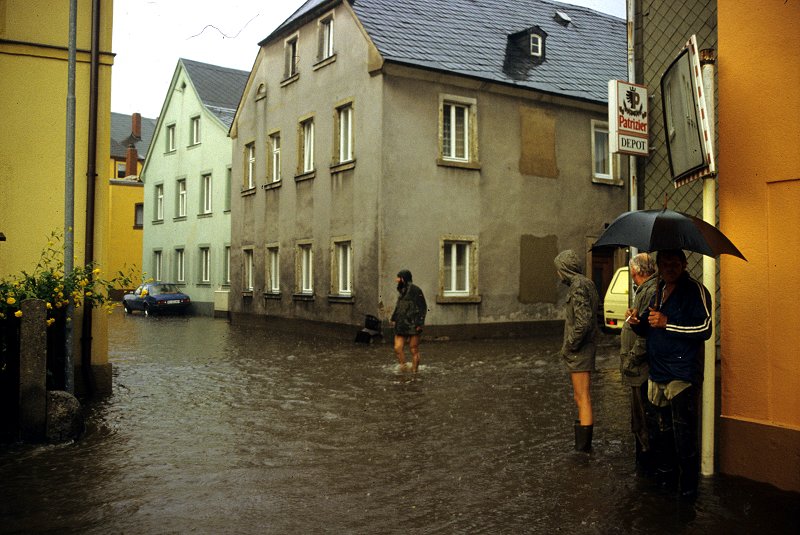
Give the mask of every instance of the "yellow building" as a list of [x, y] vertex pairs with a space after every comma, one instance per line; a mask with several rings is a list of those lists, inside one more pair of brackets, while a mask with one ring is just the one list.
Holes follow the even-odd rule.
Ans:
[[720, 443], [720, 471], [770, 483], [780, 488], [800, 492], [800, 334], [793, 313], [800, 283], [800, 269], [797, 263], [800, 240], [800, 64], [799, 2], [779, 0], [743, 0], [736, 2], [718, 2], [719, 225], [747, 257], [748, 262], [722, 256], [719, 282], [724, 293], [721, 310], [722, 388]]
[[[66, 118], [69, 16], [69, 3], [46, 0], [0, 0], [0, 144], [0, 230], [7, 239], [0, 243], [0, 276], [5, 277], [23, 270], [32, 270], [51, 232], [64, 229]], [[99, 0], [98, 25], [93, 26], [93, 2], [79, 0], [77, 19], [77, 60], [75, 84], [76, 103], [74, 232], [76, 264], [83, 264], [88, 252], [99, 266], [107, 264], [109, 190], [105, 176], [109, 152], [109, 118], [112, 56], [111, 52], [113, 0]], [[75, 364], [91, 364], [98, 392], [110, 389], [111, 375], [107, 357], [107, 320], [104, 312], [94, 311], [85, 321], [81, 313], [75, 314]], [[90, 326], [91, 333], [80, 332], [84, 325]], [[93, 33], [99, 44], [93, 52]], [[87, 190], [94, 201], [87, 203]], [[90, 341], [81, 347], [81, 337]], [[81, 374], [76, 372], [76, 381], [80, 382]]]
[[[155, 129], [157, 120], [143, 117], [137, 113], [130, 115], [112, 112], [111, 117], [110, 155], [108, 172], [109, 196], [109, 235], [111, 236], [107, 272], [114, 274], [120, 271], [131, 276], [133, 285], [126, 290], [132, 290], [141, 278], [144, 206], [144, 190], [140, 175]], [[114, 296], [120, 298], [123, 291]]]

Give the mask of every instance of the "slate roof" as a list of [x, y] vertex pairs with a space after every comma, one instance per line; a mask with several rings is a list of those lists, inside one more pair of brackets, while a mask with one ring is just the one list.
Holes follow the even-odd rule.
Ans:
[[251, 72], [208, 64], [192, 60], [181, 58], [180, 61], [184, 66], [201, 101], [208, 110], [222, 121], [226, 128], [230, 128], [249, 76]]
[[132, 138], [132, 122], [131, 115], [111, 112], [111, 145], [110, 150], [112, 158], [125, 159], [127, 154], [127, 148], [132, 140], [136, 147], [140, 160], [145, 158], [155, 131], [157, 120], [143, 117], [141, 119], [141, 140], [136, 140]]
[[[583, 7], [547, 0], [348, 0], [373, 42], [386, 61], [457, 74], [602, 103], [607, 103], [608, 79], [627, 79], [627, 49], [625, 20]], [[546, 32], [546, 59], [536, 66], [522, 58], [522, 65], [515, 65], [521, 56], [509, 41], [509, 37], [536, 25]], [[262, 43], [338, 3], [324, 0], [309, 0], [273, 32]], [[556, 11], [564, 13], [572, 20], [566, 25], [556, 20]]]

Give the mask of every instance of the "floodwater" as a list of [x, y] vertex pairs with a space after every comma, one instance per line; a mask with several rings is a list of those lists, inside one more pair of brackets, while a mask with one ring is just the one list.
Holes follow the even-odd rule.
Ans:
[[741, 479], [719, 476], [703, 479], [696, 503], [683, 503], [635, 474], [626, 395], [617, 374], [617, 337], [604, 336], [592, 389], [596, 415], [594, 451], [591, 455], [573, 453], [573, 404], [566, 374], [556, 356], [559, 340], [539, 339], [423, 343], [420, 373], [398, 371], [389, 344], [362, 345], [203, 318], [124, 316], [119, 310], [110, 317], [110, 354], [114, 369], [113, 396], [87, 406], [87, 434], [74, 444], [0, 446], [0, 533], [162, 534], [167, 533], [305, 534], [316, 533], [549, 533], [799, 533], [800, 505], [798, 496]]

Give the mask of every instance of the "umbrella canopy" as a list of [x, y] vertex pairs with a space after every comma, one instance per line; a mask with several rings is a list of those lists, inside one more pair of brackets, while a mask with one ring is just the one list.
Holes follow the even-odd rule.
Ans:
[[679, 249], [696, 252], [708, 256], [715, 257], [721, 254], [728, 254], [747, 260], [736, 246], [716, 227], [696, 217], [667, 209], [626, 212], [617, 217], [608, 227], [593, 246], [595, 248], [610, 246], [631, 246], [647, 252], [674, 249]]

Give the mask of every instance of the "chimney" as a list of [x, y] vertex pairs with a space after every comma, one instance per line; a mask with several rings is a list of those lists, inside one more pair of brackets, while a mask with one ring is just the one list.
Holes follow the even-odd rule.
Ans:
[[138, 174], [138, 152], [135, 146], [132, 144], [128, 146], [126, 154], [126, 177], [133, 176]]
[[137, 140], [141, 140], [141, 117], [140, 113], [134, 113], [132, 116], [132, 134]]

